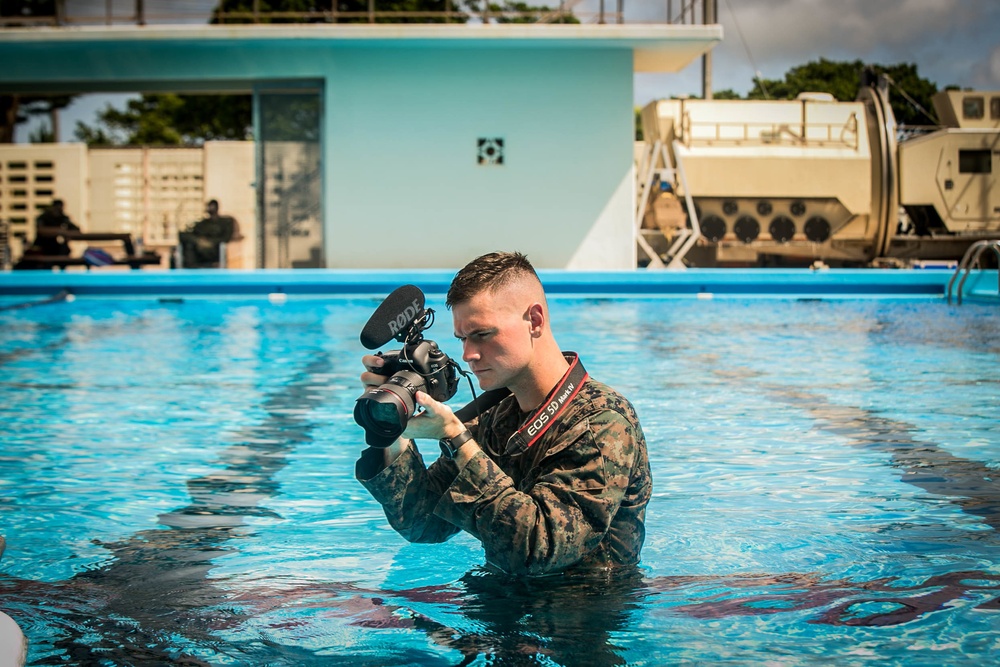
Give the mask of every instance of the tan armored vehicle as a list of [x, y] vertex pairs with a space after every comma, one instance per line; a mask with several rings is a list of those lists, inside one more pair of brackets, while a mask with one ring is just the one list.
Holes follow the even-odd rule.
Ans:
[[832, 265], [867, 265], [879, 260], [958, 259], [974, 240], [1000, 235], [1000, 92], [948, 91], [936, 94], [934, 103], [941, 127], [897, 129], [884, 81], [863, 84], [856, 102], [838, 102], [826, 94], [804, 94], [794, 101], [697, 100], [663, 100], [650, 103], [642, 111], [644, 141], [638, 156], [636, 217], [639, 228], [640, 261], [648, 258], [649, 266], [792, 265], [822, 261]]

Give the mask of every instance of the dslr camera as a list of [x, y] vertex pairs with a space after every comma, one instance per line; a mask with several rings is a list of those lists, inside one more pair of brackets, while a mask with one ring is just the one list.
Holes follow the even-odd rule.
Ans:
[[441, 403], [452, 398], [458, 389], [458, 364], [440, 350], [436, 341], [423, 338], [423, 332], [434, 323], [434, 310], [424, 308], [424, 296], [420, 289], [411, 285], [405, 285], [392, 292], [374, 312], [361, 334], [361, 342], [367, 349], [377, 349], [394, 339], [402, 343], [402, 349], [377, 354], [384, 359], [384, 366], [372, 371], [389, 377], [383, 384], [368, 389], [355, 402], [354, 419], [366, 431], [366, 443], [371, 447], [385, 448], [391, 445], [403, 432], [416, 407], [415, 393], [422, 390]]

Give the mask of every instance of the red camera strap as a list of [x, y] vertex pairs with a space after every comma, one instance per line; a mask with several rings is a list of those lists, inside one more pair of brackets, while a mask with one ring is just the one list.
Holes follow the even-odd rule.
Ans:
[[521, 454], [535, 444], [563, 411], [580, 389], [589, 376], [575, 352], [564, 352], [564, 356], [571, 365], [559, 382], [539, 408], [528, 417], [523, 426], [508, 439], [506, 454]]

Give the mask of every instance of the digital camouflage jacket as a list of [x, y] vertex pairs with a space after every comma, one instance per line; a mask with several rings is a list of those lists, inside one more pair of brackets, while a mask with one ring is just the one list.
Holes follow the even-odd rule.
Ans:
[[366, 448], [356, 466], [356, 477], [382, 506], [391, 526], [410, 542], [443, 542], [463, 529], [482, 542], [488, 563], [512, 575], [542, 575], [573, 569], [608, 569], [637, 564], [643, 542], [645, 509], [651, 494], [651, 476], [644, 436], [632, 405], [623, 396], [606, 385], [588, 378], [543, 434], [524, 452], [507, 453], [508, 441], [528, 417], [511, 395], [468, 425], [483, 452], [477, 453], [459, 474], [456, 463], [442, 456], [427, 468], [415, 446], [408, 447], [390, 466], [384, 466], [382, 450]]

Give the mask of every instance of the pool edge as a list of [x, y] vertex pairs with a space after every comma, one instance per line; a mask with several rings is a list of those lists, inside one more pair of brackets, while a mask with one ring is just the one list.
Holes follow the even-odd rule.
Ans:
[[[179, 270], [11, 272], [0, 273], [0, 296], [50, 296], [63, 292], [79, 296], [246, 296], [275, 294], [328, 296], [349, 295], [384, 295], [403, 283], [413, 283], [429, 294], [445, 294], [456, 269], [374, 270], [321, 269], [265, 270], [233, 271], [205, 270]], [[945, 297], [952, 271], [892, 269], [690, 269], [682, 271], [588, 271], [542, 270], [538, 272], [550, 295], [570, 295], [582, 297], [619, 296], [670, 296], [700, 298], [712, 296], [827, 297]], [[987, 285], [996, 286], [996, 271], [984, 271], [971, 277], [963, 298], [989, 298], [992, 290]]]

